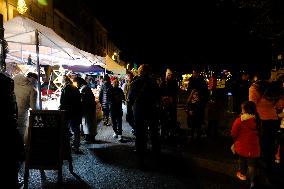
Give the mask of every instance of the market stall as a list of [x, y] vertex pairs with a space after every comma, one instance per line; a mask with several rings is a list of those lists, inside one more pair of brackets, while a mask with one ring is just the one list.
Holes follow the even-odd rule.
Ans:
[[[61, 82], [60, 78], [64, 74], [72, 72], [70, 69], [59, 69], [62, 65], [75, 66], [73, 65], [88, 66], [98, 65], [105, 66], [104, 58], [92, 54], [79, 49], [65, 41], [65, 40], [58, 35], [51, 29], [22, 16], [17, 16], [4, 23], [4, 37], [8, 44], [9, 51], [7, 55], [6, 61], [11, 75], [18, 73], [22, 73], [25, 74], [27, 70], [34, 70], [31, 72], [37, 72], [40, 77], [45, 74], [41, 70], [49, 69], [49, 77], [46, 77], [44, 82], [41, 77], [38, 87], [38, 91], [41, 91], [41, 84], [45, 82], [52, 83]], [[41, 93], [39, 93], [39, 103], [40, 105], [42, 100]], [[47, 68], [42, 69], [45, 65], [49, 67]], [[59, 91], [58, 86], [57, 84], [57, 91]]]

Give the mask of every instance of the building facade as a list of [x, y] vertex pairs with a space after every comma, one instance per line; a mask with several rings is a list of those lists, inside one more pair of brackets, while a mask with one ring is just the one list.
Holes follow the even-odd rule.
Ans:
[[[120, 51], [118, 47], [108, 38], [108, 32], [106, 28], [92, 15], [92, 10], [80, 3], [80, 7], [76, 7], [77, 12], [75, 16], [75, 21], [64, 14], [61, 10], [56, 7], [53, 0], [47, 0], [43, 1], [35, 0], [0, 0], [0, 12], [3, 16], [4, 23], [5, 22], [21, 14], [19, 12], [17, 9], [20, 1], [25, 4], [27, 9], [22, 15], [34, 21], [52, 29], [65, 40], [76, 47], [85, 51], [99, 56], [106, 57], [107, 55], [112, 58], [115, 62], [119, 63], [120, 61], [119, 55]], [[40, 2], [47, 2], [43, 3]]]

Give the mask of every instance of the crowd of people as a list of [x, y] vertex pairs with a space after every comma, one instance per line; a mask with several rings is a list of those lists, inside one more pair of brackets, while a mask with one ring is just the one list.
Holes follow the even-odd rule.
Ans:
[[[98, 121], [96, 115], [97, 103], [101, 104], [103, 115], [103, 126], [112, 126], [114, 138], [121, 142], [123, 141], [123, 129], [122, 125], [123, 109], [123, 104], [126, 104], [126, 120], [132, 128], [132, 132], [135, 137], [135, 146], [139, 165], [143, 167], [148, 142], [150, 138], [153, 154], [158, 157], [161, 150], [161, 144], [174, 138], [180, 129], [177, 120], [177, 111], [178, 97], [180, 88], [172, 70], [168, 68], [165, 72], [165, 76], [158, 79], [154, 76], [150, 66], [142, 63], [138, 69], [138, 74], [134, 75], [131, 71], [126, 74], [126, 81], [123, 86], [117, 77], [111, 81], [110, 76], [106, 74], [101, 85], [97, 102], [92, 90], [92, 84], [79, 76], [73, 77], [65, 75], [63, 79], [63, 87], [61, 93], [59, 110], [65, 110], [72, 148], [74, 153], [80, 153], [80, 146], [82, 134], [86, 143], [95, 143]], [[265, 165], [263, 169], [268, 177], [272, 174], [276, 155], [284, 154], [280, 144], [275, 143], [283, 115], [284, 102], [282, 81], [271, 81], [267, 78], [258, 76], [249, 84], [247, 75], [243, 76], [240, 83], [240, 89], [235, 102], [240, 108], [235, 109], [241, 114], [233, 123], [231, 133], [234, 143], [235, 151], [239, 158], [239, 167], [237, 171], [237, 177], [242, 180], [249, 178], [252, 188], [255, 184], [256, 170], [259, 160], [263, 161]], [[16, 131], [19, 143], [18, 148], [20, 152], [15, 164], [15, 176], [19, 168], [23, 163], [23, 155], [25, 140], [28, 124], [29, 109], [38, 109], [38, 92], [36, 88], [38, 76], [34, 72], [26, 75], [19, 74], [12, 79], [1, 73], [1, 86], [8, 88], [7, 94], [1, 93], [1, 95], [5, 95], [11, 100], [4, 103], [13, 104], [12, 109], [5, 113], [11, 113], [6, 118]], [[187, 99], [184, 105], [187, 118], [187, 125], [190, 131], [188, 136], [193, 140], [200, 141], [202, 136], [202, 128], [207, 120], [207, 137], [217, 137], [218, 116], [214, 114], [218, 108], [216, 104], [216, 92], [195, 69], [188, 82]]]
[[272, 81], [269, 74], [256, 74], [252, 83], [246, 86], [245, 98], [241, 97], [242, 101], [239, 105], [241, 112], [240, 116], [233, 122], [231, 133], [234, 143], [236, 153], [239, 158], [239, 164], [236, 176], [241, 180], [249, 180], [250, 188], [254, 188], [257, 183], [256, 182], [257, 173], [262, 172], [265, 176], [264, 182], [268, 184], [273, 180], [273, 176], [275, 172], [275, 165], [276, 156], [283, 152], [283, 148], [281, 142], [277, 138], [280, 130], [281, 132], [280, 122], [283, 117], [284, 100], [283, 93], [283, 81], [280, 79]]

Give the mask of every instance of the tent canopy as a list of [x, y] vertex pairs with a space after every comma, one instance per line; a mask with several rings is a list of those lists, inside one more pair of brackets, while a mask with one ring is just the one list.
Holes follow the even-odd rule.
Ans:
[[107, 55], [106, 58], [106, 69], [113, 72], [115, 74], [119, 74], [121, 75], [126, 74], [126, 68], [125, 68], [117, 63], [113, 60]]
[[55, 65], [53, 64], [84, 65], [104, 65], [105, 63], [103, 59], [101, 59], [97, 56], [79, 49], [67, 42], [53, 31], [53, 30], [23, 16], [17, 16], [4, 23], [4, 37], [8, 44], [9, 52], [7, 55], [7, 62], [11, 62], [26, 63], [28, 55], [30, 54], [32, 55], [32, 59], [36, 60], [37, 55], [36, 52], [36, 31], [38, 32], [39, 48], [39, 52], [40, 64]]
[[71, 66], [65, 65], [62, 67], [69, 70], [72, 70], [74, 72], [92, 73], [105, 72], [105, 69], [99, 66], [95, 65], [88, 66], [76, 65]]

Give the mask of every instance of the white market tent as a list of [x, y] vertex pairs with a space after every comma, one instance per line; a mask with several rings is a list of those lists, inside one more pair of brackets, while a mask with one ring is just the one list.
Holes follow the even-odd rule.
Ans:
[[32, 55], [32, 59], [36, 62], [37, 56], [37, 35], [38, 37], [38, 52], [41, 65], [84, 65], [86, 66], [95, 65], [105, 66], [105, 62], [97, 56], [79, 49], [67, 42], [53, 31], [53, 30], [38, 23], [28, 18], [22, 16], [18, 16], [11, 19], [4, 23], [4, 37], [8, 44], [9, 52], [7, 55], [6, 63], [15, 62], [21, 64], [26, 64], [29, 53]]
[[[53, 31], [53, 30], [38, 23], [28, 18], [22, 16], [18, 16], [11, 19], [4, 23], [4, 37], [8, 44], [9, 51], [5, 60], [7, 64], [21, 64], [26, 65], [28, 57], [31, 54], [32, 62], [36, 63], [38, 75], [40, 75], [40, 65], [48, 65], [52, 66], [57, 65], [80, 65], [84, 66], [99, 65], [105, 68], [105, 58], [101, 58], [97, 56], [79, 49], [67, 42]], [[39, 103], [41, 109], [41, 93], [39, 93]], [[40, 92], [40, 83], [38, 83], [38, 89]]]

